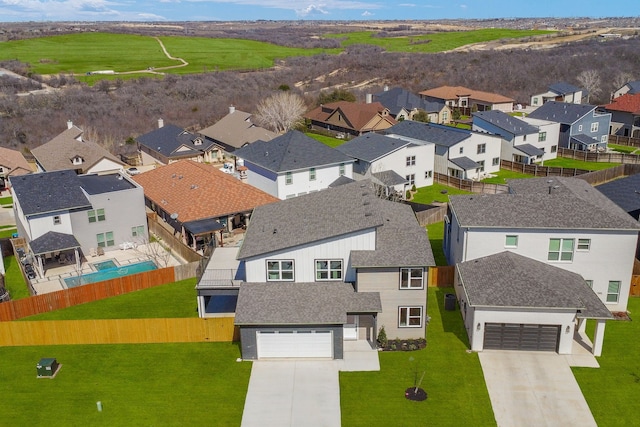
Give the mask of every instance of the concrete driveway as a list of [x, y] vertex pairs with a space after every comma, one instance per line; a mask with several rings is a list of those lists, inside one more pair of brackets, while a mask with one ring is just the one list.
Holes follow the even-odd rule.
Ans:
[[479, 356], [498, 427], [527, 426], [567, 426], [572, 425], [584, 427], [598, 427], [595, 421], [565, 357], [555, 353], [508, 351], [482, 351]]
[[278, 427], [297, 426], [314, 427], [337, 427], [341, 426], [340, 395], [338, 373], [339, 365], [334, 361], [304, 361], [286, 360], [284, 361], [257, 361], [253, 363], [242, 419], [241, 427]]

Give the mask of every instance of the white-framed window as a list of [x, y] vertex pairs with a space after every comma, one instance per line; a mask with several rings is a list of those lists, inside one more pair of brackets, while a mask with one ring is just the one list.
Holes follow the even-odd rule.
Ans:
[[57, 215], [53, 217], [53, 224], [56, 225], [60, 225], [61, 223], [61, 217], [58, 215]]
[[505, 247], [512, 248], [517, 248], [518, 244], [518, 235], [506, 235], [505, 240]]
[[581, 132], [583, 128], [583, 125], [580, 124], [578, 127], [578, 131]]
[[548, 259], [550, 261], [573, 261], [574, 243], [574, 239], [555, 238], [551, 238], [549, 242]]
[[591, 126], [590, 131], [593, 133], [598, 132], [599, 124], [598, 122], [593, 122], [595, 123], [591, 123]]
[[619, 295], [621, 286], [621, 282], [619, 281], [609, 281], [606, 299], [607, 304], [608, 303], [617, 303], [619, 299]]
[[577, 250], [582, 251], [589, 251], [590, 249], [591, 239], [578, 239], [577, 246]]
[[547, 133], [545, 132], [539, 132], [538, 137], [538, 142], [542, 142], [546, 141], [546, 137]]
[[498, 157], [496, 157], [492, 159], [492, 166], [498, 166], [500, 163], [500, 158]]
[[338, 281], [342, 280], [343, 276], [342, 263], [343, 263], [341, 259], [329, 259], [325, 260], [316, 260], [315, 263], [316, 281]]
[[83, 158], [79, 156], [75, 156], [72, 160], [73, 165], [80, 165], [84, 162]]
[[448, 113], [447, 111], [443, 111], [442, 114], [442, 118], [443, 122], [446, 122], [448, 119]]
[[141, 226], [135, 226], [131, 228], [131, 237], [144, 237], [144, 233], [145, 229], [144, 225], [139, 225]]
[[290, 185], [293, 184], [293, 179], [292, 172], [286, 172], [285, 177], [285, 183], [286, 185]]
[[608, 135], [602, 135], [601, 138], [601, 142], [603, 143], [607, 143], [608, 141]]
[[433, 171], [431, 170], [429, 170], [425, 172], [425, 178], [428, 179], [433, 177]]
[[400, 268], [400, 289], [424, 289], [424, 284], [423, 278], [424, 276], [424, 272], [423, 268]]
[[100, 233], [96, 235], [97, 241], [97, 246], [100, 247], [106, 247], [113, 246], [115, 245], [114, 234], [111, 230], [110, 232]]
[[486, 144], [484, 143], [477, 145], [477, 154], [482, 154], [486, 152]]
[[538, 97], [533, 97], [532, 100], [532, 102], [533, 100], [532, 105], [538, 105], [539, 100]]
[[345, 164], [343, 163], [342, 162], [339, 166], [339, 176], [344, 176], [346, 172], [345, 171]]
[[294, 281], [294, 264], [293, 260], [266, 260], [267, 268], [267, 281]]
[[459, 154], [463, 154], [464, 150], [464, 147], [460, 147], [459, 150]]
[[552, 145], [551, 148], [551, 153], [556, 153], [557, 151], [557, 145]]
[[484, 172], [485, 168], [485, 161], [483, 160], [477, 162], [480, 166], [477, 170], [481, 172]]
[[316, 169], [314, 168], [310, 168], [309, 171], [309, 180], [311, 181], [315, 181], [316, 179]]
[[91, 210], [87, 211], [89, 223], [93, 223], [97, 221], [106, 221], [105, 210], [106, 209], [102, 208], [101, 209]]
[[416, 157], [415, 155], [413, 156], [407, 156], [406, 159], [406, 166], [415, 166], [416, 162]]
[[410, 175], [406, 175], [406, 177], [405, 177], [408, 182], [409, 187], [410, 186], [413, 186], [415, 183], [415, 174], [408, 174]]
[[423, 306], [400, 306], [399, 309], [399, 313], [398, 326], [402, 328], [418, 328], [422, 327], [422, 316]]
[[593, 280], [585, 280], [585, 282], [587, 285], [588, 286], [592, 289], [593, 289]]

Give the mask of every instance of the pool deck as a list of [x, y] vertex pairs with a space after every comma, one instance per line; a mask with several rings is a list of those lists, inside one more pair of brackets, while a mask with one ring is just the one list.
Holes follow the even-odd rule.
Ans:
[[[65, 278], [96, 272], [98, 270], [91, 264], [102, 262], [109, 260], [113, 260], [117, 266], [124, 266], [149, 260], [155, 260], [148, 254], [161, 253], [150, 247], [150, 245], [159, 245], [155, 242], [150, 244], [140, 245], [134, 249], [128, 249], [124, 250], [118, 249], [104, 252], [104, 255], [85, 255], [81, 265], [81, 270], [77, 271], [75, 264], [65, 264], [59, 265], [51, 263], [46, 264], [46, 268], [44, 277], [31, 280], [32, 285], [37, 294], [49, 293], [65, 289], [68, 289], [64, 281]], [[168, 257], [167, 266], [181, 265], [184, 261], [178, 260], [172, 255]]]

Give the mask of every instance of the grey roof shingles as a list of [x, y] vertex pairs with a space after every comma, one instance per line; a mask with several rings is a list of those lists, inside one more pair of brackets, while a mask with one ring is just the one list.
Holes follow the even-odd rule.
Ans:
[[640, 210], [640, 173], [623, 178], [614, 180], [598, 186], [595, 188], [627, 212], [631, 213]]
[[377, 160], [410, 144], [410, 142], [400, 139], [386, 136], [374, 133], [366, 133], [342, 144], [335, 149], [355, 159], [364, 160], [368, 162], [372, 162]]
[[578, 134], [576, 135], [572, 135], [571, 138], [572, 140], [581, 144], [584, 145], [598, 144], [601, 143], [597, 140], [587, 135], [583, 134]]
[[137, 187], [135, 185], [117, 173], [111, 174], [104, 174], [106, 175], [92, 174], [79, 176], [81, 187], [89, 194], [101, 194], [132, 189]]
[[549, 86], [549, 90], [556, 93], [560, 95], [564, 95], [577, 92], [582, 91], [582, 89], [575, 86], [567, 83], [565, 82], [559, 82], [553, 84]]
[[402, 108], [406, 109], [407, 111], [418, 110], [422, 110], [428, 113], [438, 112], [443, 109], [445, 105], [444, 102], [438, 102], [428, 101], [413, 93], [401, 88], [397, 87], [373, 95], [375, 101], [379, 102], [393, 114], [394, 116], [398, 114]]
[[379, 293], [375, 292], [365, 292], [355, 293], [352, 284], [339, 282], [315, 283], [298, 283], [276, 282], [274, 283], [244, 283], [240, 288], [236, 307], [235, 320], [235, 325], [307, 325], [330, 324], [345, 324], [347, 320], [347, 313], [378, 313], [382, 311]]
[[463, 157], [451, 158], [450, 157], [449, 161], [458, 167], [465, 171], [479, 168], [480, 166], [478, 163], [471, 159], [465, 156], [461, 156]]
[[450, 147], [470, 137], [471, 131], [464, 130], [443, 126], [430, 124], [407, 120], [405, 120], [385, 130], [383, 134], [392, 135], [397, 135], [407, 137], [418, 140], [432, 143], [439, 145]]
[[147, 147], [151, 150], [159, 153], [164, 156], [171, 158], [171, 157], [182, 158], [188, 156], [192, 156], [208, 150], [213, 146], [213, 142], [200, 137], [202, 145], [195, 145], [194, 141], [199, 137], [173, 124], [168, 124], [161, 127], [136, 138], [139, 144]]
[[640, 224], [605, 196], [585, 181], [577, 178], [566, 178], [554, 177], [507, 180], [512, 193], [491, 195], [483, 194], [450, 196], [450, 206], [462, 227], [543, 229], [597, 229], [620, 230], [640, 230]]
[[375, 172], [371, 175], [376, 179], [382, 184], [388, 186], [393, 186], [403, 184], [407, 184], [409, 181], [404, 177], [403, 177], [396, 172], [392, 170], [384, 170], [386, 171]]
[[514, 147], [514, 148], [529, 156], [540, 156], [544, 154], [544, 151], [530, 144], [523, 144], [515, 146]]
[[581, 118], [595, 110], [596, 106], [585, 104], [572, 104], [563, 102], [549, 101], [538, 108], [528, 115], [529, 118], [539, 119], [552, 121], [564, 124], [572, 124]]
[[342, 163], [352, 163], [353, 159], [339, 151], [328, 146], [295, 130], [268, 141], [257, 141], [234, 152], [235, 156], [277, 173], [302, 169]]
[[66, 250], [80, 247], [81, 245], [73, 235], [56, 232], [48, 232], [43, 235], [29, 242], [29, 245], [34, 254], [37, 255]]
[[10, 177], [10, 180], [14, 194], [18, 201], [23, 213], [27, 216], [73, 209], [91, 208], [91, 204], [81, 189], [81, 182], [79, 176], [71, 170], [56, 171]]
[[236, 149], [259, 140], [266, 141], [276, 138], [277, 134], [252, 123], [251, 119], [252, 115], [248, 113], [235, 109], [213, 125], [203, 129], [198, 133], [213, 140], [227, 145]]
[[531, 308], [544, 309], [572, 309], [579, 310], [578, 317], [587, 318], [611, 319], [611, 313], [580, 275], [548, 264], [507, 251], [496, 254], [460, 263], [457, 267], [468, 298], [467, 302], [470, 306], [481, 307]]
[[506, 131], [511, 134], [516, 136], [533, 134], [537, 134], [540, 130], [538, 128], [519, 119], [503, 112], [498, 110], [490, 110], [488, 111], [477, 112], [473, 113], [473, 118], [477, 117], [492, 124], [497, 127]]

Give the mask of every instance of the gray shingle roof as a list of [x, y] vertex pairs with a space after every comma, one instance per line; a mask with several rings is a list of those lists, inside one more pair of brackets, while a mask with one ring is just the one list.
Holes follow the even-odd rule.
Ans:
[[137, 188], [135, 185], [117, 173], [100, 175], [97, 174], [83, 175], [79, 177], [81, 187], [89, 194], [100, 194]]
[[631, 89], [627, 92], [630, 94], [635, 94], [640, 93], [640, 81], [631, 81], [627, 83], [627, 86]]
[[640, 210], [640, 173], [623, 178], [614, 180], [596, 187], [596, 189], [602, 193], [628, 213], [631, 213]]
[[577, 92], [582, 90], [582, 89], [575, 86], [567, 83], [565, 82], [559, 82], [549, 86], [549, 90], [554, 92], [560, 95], [564, 95]]
[[530, 144], [523, 144], [515, 146], [514, 147], [514, 148], [529, 156], [539, 156], [544, 154], [544, 151]]
[[72, 209], [91, 209], [91, 204], [81, 189], [81, 182], [77, 174], [71, 170], [57, 171], [9, 177], [15, 195], [24, 214], [28, 216]]
[[383, 134], [392, 135], [397, 135], [411, 138], [444, 146], [450, 147], [470, 137], [471, 131], [413, 121], [405, 120], [385, 130]]
[[529, 114], [530, 118], [547, 120], [565, 124], [572, 124], [581, 118], [595, 110], [596, 106], [585, 104], [572, 104], [563, 102], [549, 101], [544, 104]]
[[328, 186], [330, 188], [335, 187], [354, 182], [354, 179], [348, 177], [344, 175], [343, 175], [341, 176], [340, 176]]
[[246, 144], [252, 143], [259, 140], [268, 141], [276, 137], [277, 134], [252, 123], [252, 114], [233, 109], [234, 110], [221, 119], [215, 124], [200, 131], [199, 133], [215, 141], [217, 141], [230, 147], [239, 148]]
[[343, 163], [351, 163], [353, 159], [339, 151], [328, 146], [298, 131], [290, 131], [267, 142], [263, 141], [257, 141], [234, 152], [236, 156], [276, 173], [314, 167]]
[[173, 124], [168, 124], [161, 127], [136, 138], [139, 144], [147, 147], [151, 150], [159, 153], [164, 156], [169, 157], [181, 158], [195, 155], [208, 150], [213, 146], [213, 142], [204, 138], [198, 138], [203, 143], [200, 145], [195, 145], [194, 141], [199, 137]]
[[335, 149], [353, 158], [364, 160], [368, 162], [372, 162], [381, 158], [410, 144], [408, 141], [390, 137], [374, 133], [366, 133], [342, 144]]
[[371, 175], [376, 179], [382, 184], [388, 186], [393, 186], [403, 184], [407, 184], [409, 181], [404, 177], [403, 177], [396, 172], [392, 170], [385, 170], [387, 171], [375, 172]]
[[398, 114], [402, 108], [411, 111], [415, 109], [422, 110], [429, 113], [438, 112], [445, 106], [444, 102], [430, 102], [425, 100], [419, 96], [402, 88], [397, 87], [373, 95], [375, 101], [379, 102], [393, 114], [394, 116]]
[[566, 178], [555, 177], [507, 180], [512, 194], [476, 195], [450, 196], [450, 206], [463, 227], [559, 229], [602, 229], [639, 230], [640, 225], [616, 205], [585, 181], [577, 178]]
[[461, 263], [457, 267], [468, 298], [467, 303], [475, 307], [494, 307], [554, 309], [573, 309], [580, 310], [577, 317], [590, 318], [609, 319], [613, 317], [607, 308], [580, 275], [560, 268], [507, 251]]
[[240, 286], [235, 315], [235, 325], [307, 325], [330, 324], [345, 324], [347, 320], [347, 313], [378, 313], [382, 311], [379, 293], [375, 292], [355, 293], [352, 284], [344, 283], [245, 283]]
[[34, 254], [37, 255], [49, 253], [58, 251], [62, 251], [82, 247], [73, 235], [55, 232], [48, 232], [43, 235], [31, 241], [29, 245]]
[[538, 128], [523, 121], [515, 117], [498, 110], [488, 110], [490, 111], [485, 111], [473, 113], [473, 118], [477, 117], [494, 125], [516, 136], [522, 135], [537, 134], [539, 130]]
[[475, 169], [481, 167], [478, 163], [471, 159], [465, 156], [461, 157], [459, 157], [451, 159], [449, 159], [449, 161], [460, 168], [465, 171]]
[[376, 250], [368, 251], [352, 251], [352, 266], [422, 266], [435, 265], [430, 245], [424, 228], [420, 227], [410, 207], [402, 204], [380, 199], [376, 195], [371, 181], [365, 180], [351, 183], [256, 208], [253, 213], [243, 244], [238, 255], [238, 259], [245, 259], [365, 230], [376, 229]]

